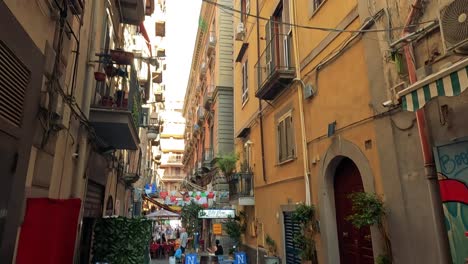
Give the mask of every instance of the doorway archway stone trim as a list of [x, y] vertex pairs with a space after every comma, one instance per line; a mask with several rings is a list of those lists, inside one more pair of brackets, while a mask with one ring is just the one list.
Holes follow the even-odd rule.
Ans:
[[[357, 145], [339, 136], [334, 138], [332, 143], [325, 153], [319, 165], [318, 186], [319, 190], [318, 194], [320, 227], [320, 235], [325, 263], [340, 263], [340, 257], [336, 217], [334, 187], [334, 178], [337, 166], [345, 158], [351, 159], [356, 165], [360, 172], [365, 192], [375, 193], [374, 179], [371, 167], [367, 158]], [[371, 227], [371, 233], [374, 257], [378, 256], [378, 252], [376, 252], [377, 245], [380, 238], [377, 229]]]

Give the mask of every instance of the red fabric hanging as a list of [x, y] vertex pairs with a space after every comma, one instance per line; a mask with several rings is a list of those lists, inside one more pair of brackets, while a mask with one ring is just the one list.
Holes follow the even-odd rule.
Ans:
[[81, 203], [81, 199], [71, 199], [63, 200], [43, 198], [28, 198], [26, 202], [27, 204], [25, 217], [21, 229], [18, 246], [16, 264], [28, 264], [32, 263], [39, 264], [54, 264], [73, 263], [76, 234]]

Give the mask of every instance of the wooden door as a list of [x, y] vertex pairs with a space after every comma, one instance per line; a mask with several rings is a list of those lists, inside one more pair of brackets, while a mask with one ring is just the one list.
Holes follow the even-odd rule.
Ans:
[[345, 219], [352, 214], [352, 204], [349, 195], [354, 192], [359, 192], [364, 190], [360, 173], [357, 167], [351, 160], [346, 158], [341, 162], [337, 168], [334, 180], [335, 200], [337, 228], [341, 264], [374, 264], [372, 246], [372, 244], [369, 227], [358, 229], [352, 226], [350, 222]]

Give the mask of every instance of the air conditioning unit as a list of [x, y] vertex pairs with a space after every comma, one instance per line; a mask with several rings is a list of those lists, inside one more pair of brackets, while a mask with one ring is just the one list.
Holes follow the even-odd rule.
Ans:
[[466, 0], [454, 0], [450, 1], [445, 1], [441, 4], [441, 8], [439, 11], [439, 18], [441, 30], [444, 45], [446, 51], [454, 51], [466, 54], [468, 54], [468, 5]]
[[243, 41], [245, 36], [245, 30], [244, 25], [241, 21], [237, 26], [236, 34], [235, 36], [235, 40], [239, 41]]
[[312, 85], [310, 84], [308, 84], [304, 86], [304, 91], [303, 89], [304, 95], [304, 99], [308, 99], [314, 97], [316, 93]]

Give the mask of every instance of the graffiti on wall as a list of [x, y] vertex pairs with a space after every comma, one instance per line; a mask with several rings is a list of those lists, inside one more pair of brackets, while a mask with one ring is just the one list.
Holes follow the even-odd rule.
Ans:
[[466, 247], [468, 240], [468, 148], [468, 139], [434, 147], [434, 151], [439, 181], [440, 192], [445, 220], [445, 224], [451, 252], [452, 259], [453, 263], [464, 263], [468, 256], [468, 251]]

